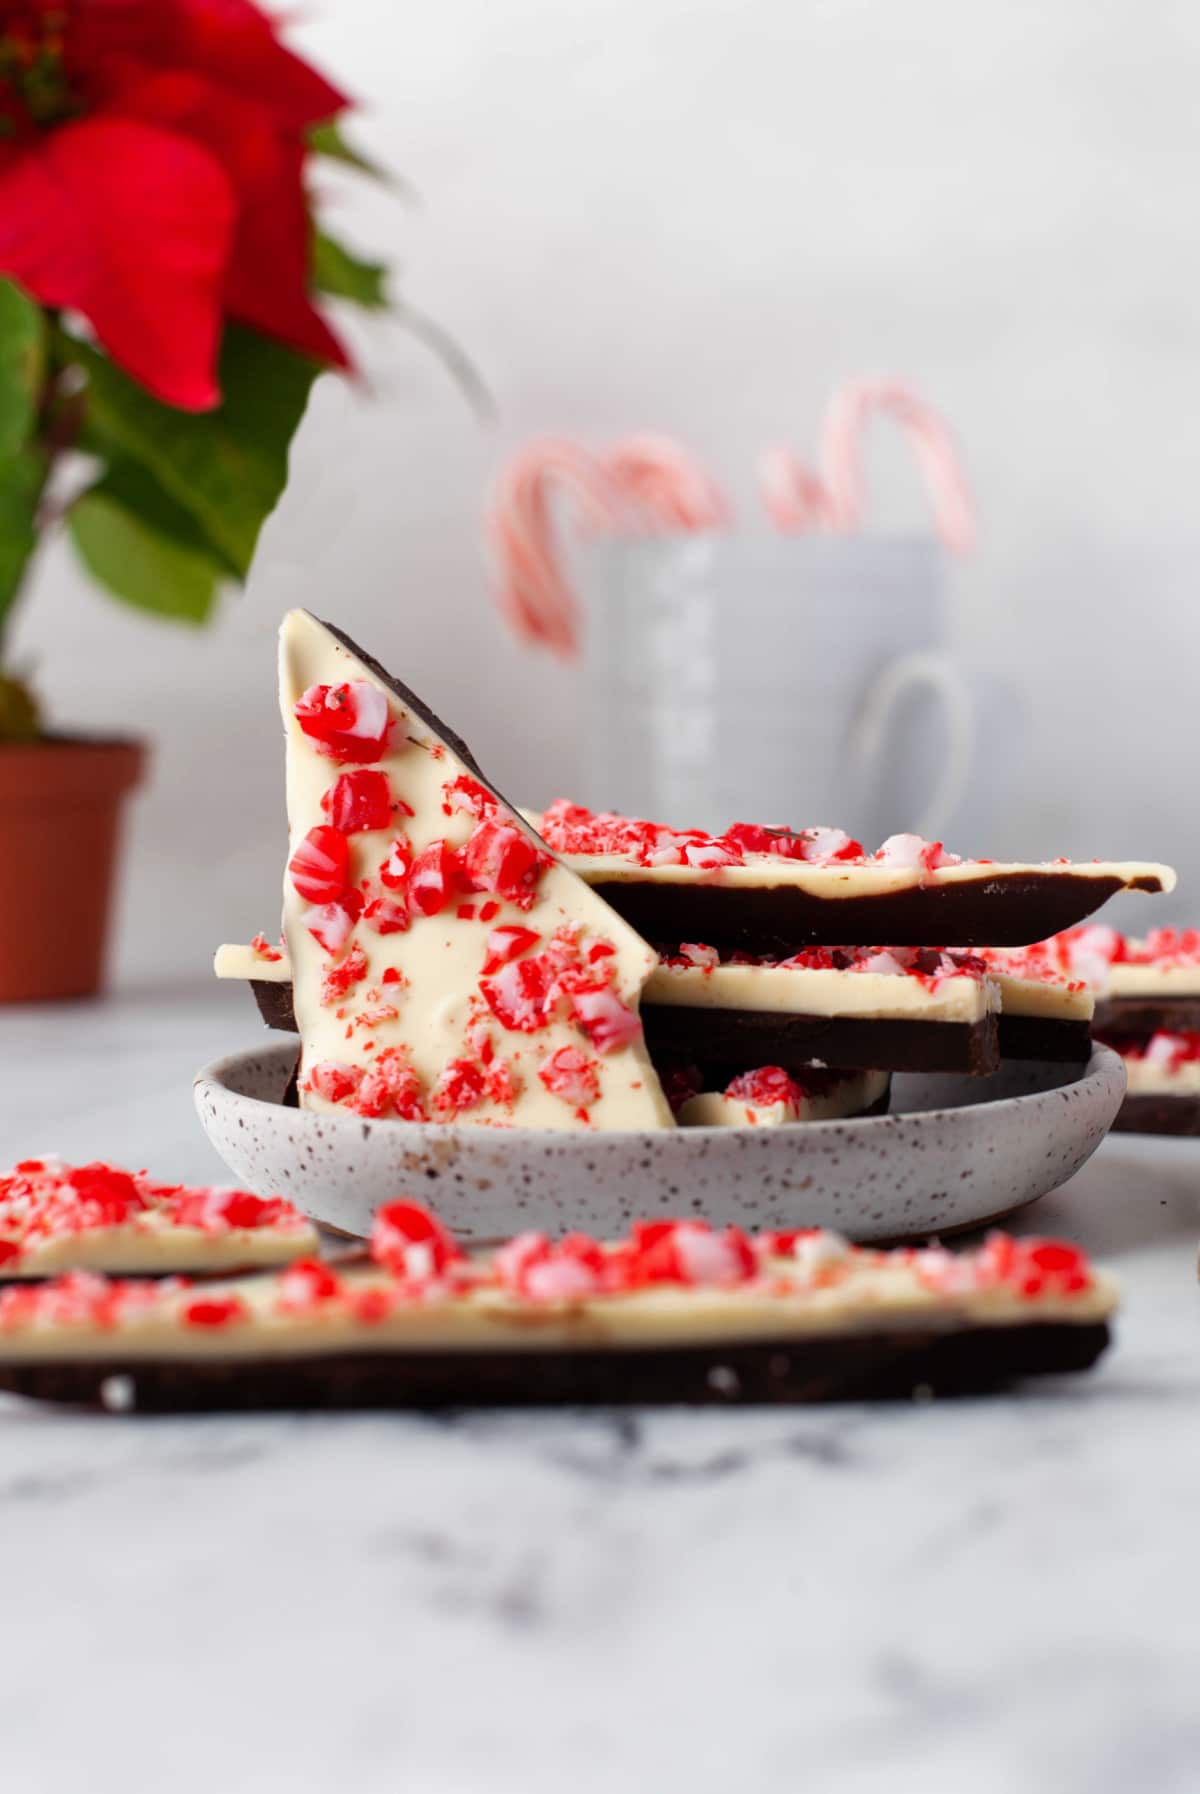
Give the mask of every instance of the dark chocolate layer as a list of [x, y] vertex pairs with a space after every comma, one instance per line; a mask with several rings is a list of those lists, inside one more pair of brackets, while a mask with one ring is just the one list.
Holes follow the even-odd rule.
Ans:
[[[1074, 876], [1050, 870], [1004, 874], [982, 872], [978, 878], [944, 884], [927, 884], [884, 894], [817, 898], [792, 885], [743, 886], [717, 883], [678, 884], [655, 881], [649, 869], [644, 879], [599, 880], [592, 887], [640, 933], [662, 951], [675, 952], [681, 941], [701, 941], [727, 954], [736, 950], [785, 955], [811, 945], [863, 944], [965, 946], [1016, 946], [1032, 944], [1083, 920], [1123, 887], [1115, 877]], [[1158, 880], [1134, 883], [1133, 889], [1159, 890]]]
[[1200, 997], [1192, 996], [1166, 997], [1130, 996], [1097, 1000], [1093, 1027], [1098, 1032], [1104, 1030], [1132, 1039], [1147, 1039], [1157, 1031], [1179, 1032], [1200, 1030]]
[[988, 1074], [999, 1068], [998, 1022], [994, 1014], [974, 1023], [820, 1016], [681, 1005], [644, 1005], [641, 1013], [651, 1057], [693, 1063], [704, 1069], [733, 1065], [748, 1068], [775, 1065], [795, 1074], [815, 1060], [832, 1068]]
[[263, 1020], [268, 1027], [276, 1030], [298, 1033], [294, 1010], [292, 983], [251, 980], [251, 987]]
[[1140, 1133], [1184, 1137], [1200, 1137], [1200, 1097], [1193, 1095], [1170, 1096], [1153, 1093], [1139, 1093], [1126, 1096], [1113, 1127], [1114, 1132]]
[[940, 1333], [895, 1330], [864, 1336], [647, 1350], [483, 1351], [342, 1355], [319, 1358], [121, 1362], [88, 1358], [70, 1363], [0, 1364], [0, 1389], [48, 1401], [104, 1407], [104, 1385], [109, 1378], [130, 1380], [135, 1410], [160, 1412], [354, 1408], [373, 1409], [658, 1404], [788, 1404], [860, 1399], [910, 1399], [916, 1394], [958, 1395], [992, 1390], [1031, 1375], [1089, 1369], [1110, 1343], [1107, 1324], [1030, 1323]]
[[1062, 1018], [1001, 1014], [999, 1028], [999, 1045], [1001, 1058], [1024, 1059], [1060, 1063], [1087, 1063], [1092, 1051], [1092, 1031], [1088, 1021]]

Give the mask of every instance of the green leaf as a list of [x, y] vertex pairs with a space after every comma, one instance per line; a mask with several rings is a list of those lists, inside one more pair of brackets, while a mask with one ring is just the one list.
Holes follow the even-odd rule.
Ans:
[[206, 622], [227, 571], [194, 519], [140, 466], [128, 462], [115, 464], [73, 504], [67, 518], [70, 535], [89, 572], [111, 595], [139, 609], [195, 624]]
[[84, 369], [88, 380], [88, 418], [82, 445], [105, 460], [133, 461], [148, 471], [166, 494], [188, 513], [232, 575], [246, 577], [264, 521], [274, 508], [287, 484], [289, 445], [305, 411], [312, 385], [322, 370], [320, 364], [238, 325], [227, 327], [220, 363], [221, 407], [207, 414], [187, 414], [157, 401], [90, 345], [68, 338], [70, 356]]
[[10, 280], [0, 278], [0, 461], [15, 456], [28, 440], [34, 426], [45, 372], [47, 333], [45, 317], [40, 307]]
[[392, 178], [387, 171], [349, 143], [342, 135], [340, 126], [336, 120], [329, 120], [311, 127], [308, 136], [309, 146], [314, 152], [352, 167], [360, 172], [386, 184], [392, 184]]
[[18, 594], [27, 565], [37, 543], [36, 518], [47, 472], [46, 455], [35, 445], [31, 444], [0, 462], [0, 627], [4, 621]]
[[348, 300], [370, 310], [386, 309], [389, 303], [386, 288], [388, 270], [385, 265], [362, 260], [325, 233], [316, 232], [313, 241], [313, 284], [319, 292]]

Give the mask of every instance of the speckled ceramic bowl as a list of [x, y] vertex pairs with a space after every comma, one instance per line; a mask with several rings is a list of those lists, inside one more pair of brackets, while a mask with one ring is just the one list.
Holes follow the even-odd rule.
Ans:
[[194, 1095], [205, 1133], [240, 1183], [260, 1193], [283, 1191], [313, 1218], [350, 1234], [366, 1233], [377, 1205], [405, 1191], [431, 1203], [459, 1236], [481, 1242], [528, 1228], [618, 1235], [634, 1218], [695, 1214], [754, 1227], [832, 1226], [859, 1242], [943, 1233], [1001, 1216], [1059, 1186], [1091, 1156], [1116, 1116], [1124, 1092], [1125, 1072], [1117, 1054], [1097, 1046], [1085, 1071], [1013, 1062], [991, 1078], [898, 1077], [889, 1116], [771, 1128], [700, 1128], [652, 1133], [571, 1134], [378, 1121], [302, 1112], [280, 1102], [297, 1049], [288, 1043], [231, 1054], [198, 1073]]

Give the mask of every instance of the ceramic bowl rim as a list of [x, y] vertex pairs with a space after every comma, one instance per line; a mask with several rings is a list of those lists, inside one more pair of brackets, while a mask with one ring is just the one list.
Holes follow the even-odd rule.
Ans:
[[[567, 1131], [521, 1127], [481, 1129], [453, 1122], [400, 1123], [391, 1119], [284, 1108], [279, 1101], [250, 1096], [231, 1086], [230, 1080], [248, 1060], [268, 1057], [293, 1058], [297, 1049], [294, 1043], [272, 1042], [236, 1049], [213, 1060], [195, 1073], [192, 1086], [197, 1097], [208, 1088], [219, 1091], [223, 1100], [298, 1120], [302, 1126], [332, 1126], [339, 1131], [355, 1130], [359, 1139], [378, 1130], [392, 1129], [435, 1139], [459, 1139], [466, 1134], [515, 1144], [552, 1141], [558, 1146], [594, 1149], [597, 1141], [626, 1142], [689, 1138], [697, 1143], [753, 1135], [758, 1138], [792, 1138], [791, 1128], [768, 1129], [751, 1126], [699, 1126], [683, 1129]], [[1119, 1055], [1111, 1048], [1094, 1040], [1089, 1061], [1063, 1083], [1013, 1096], [996, 1096], [946, 1107], [869, 1116], [852, 1116], [792, 1124], [806, 1136], [830, 1130], [885, 1130], [903, 1123], [933, 1125], [948, 1118], [995, 1109], [1018, 1110], [1064, 1091], [1086, 1089], [1099, 1093], [1117, 1073], [1124, 1086], [1124, 1065]]]

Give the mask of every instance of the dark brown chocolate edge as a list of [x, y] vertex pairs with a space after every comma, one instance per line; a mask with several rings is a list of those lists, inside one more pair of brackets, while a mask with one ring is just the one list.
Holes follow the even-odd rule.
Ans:
[[955, 1072], [981, 1076], [995, 1071], [1000, 1063], [997, 1017], [991, 1014], [974, 1023], [820, 1016], [683, 1005], [642, 1004], [641, 1014], [648, 1048], [655, 1063], [669, 1059], [710, 1067], [777, 1065], [797, 1074], [814, 1061], [839, 1070]]
[[983, 870], [978, 878], [867, 895], [816, 897], [794, 885], [681, 884], [642, 879], [597, 879], [591, 887], [661, 952], [674, 953], [683, 940], [702, 941], [727, 955], [734, 951], [789, 954], [811, 945], [884, 944], [891, 946], [1022, 946], [1041, 940], [1087, 918], [1120, 889], [1160, 889], [1157, 881], [1138, 880], [1125, 887], [1119, 879], [1053, 872], [999, 874]]
[[316, 1409], [421, 1409], [666, 1404], [765, 1405], [976, 1394], [998, 1389], [1029, 1376], [1077, 1372], [1090, 1368], [1110, 1343], [1107, 1323], [1031, 1322], [939, 1332], [895, 1330], [860, 1336], [666, 1348], [344, 1354], [315, 1358], [120, 1362], [95, 1360], [0, 1365], [0, 1389], [45, 1401], [104, 1407], [104, 1385], [112, 1378], [132, 1383], [133, 1412], [238, 1411]]
[[1024, 1059], [1056, 1063], [1087, 1063], [1092, 1051], [1092, 1032], [1090, 1023], [1085, 1020], [1001, 1013], [999, 1024], [999, 1048], [1003, 1059]]
[[1138, 1093], [1126, 1096], [1112, 1128], [1112, 1132], [1152, 1134], [1179, 1137], [1200, 1137], [1200, 1097], [1192, 1095], [1166, 1096], [1155, 1093]]
[[407, 686], [393, 675], [374, 657], [337, 626], [310, 613], [306, 613], [347, 651], [353, 655], [409, 710], [415, 713], [508, 812], [526, 835], [553, 858], [559, 859], [521, 814], [519, 810], [491, 780], [481, 767], [468, 744]]
[[1102, 1030], [1119, 1034], [1129, 1038], [1148, 1038], [1159, 1030], [1174, 1031], [1200, 1030], [1200, 995], [1170, 997], [1145, 995], [1097, 999], [1093, 1028], [1098, 1032]]
[[295, 1019], [292, 981], [274, 982], [262, 980], [251, 980], [250, 985], [262, 1018], [268, 1029], [298, 1033], [298, 1027]]

